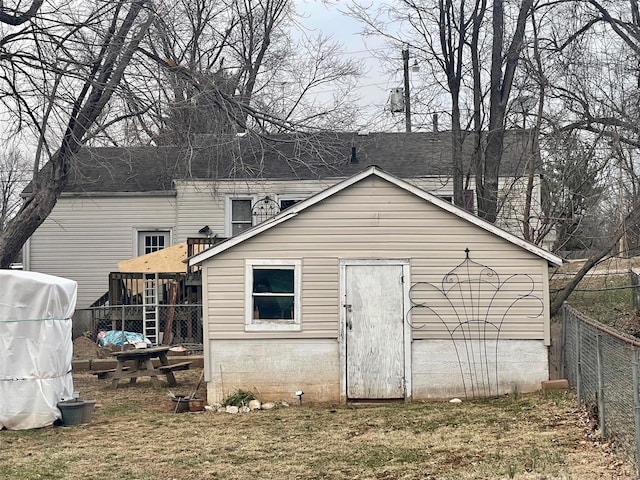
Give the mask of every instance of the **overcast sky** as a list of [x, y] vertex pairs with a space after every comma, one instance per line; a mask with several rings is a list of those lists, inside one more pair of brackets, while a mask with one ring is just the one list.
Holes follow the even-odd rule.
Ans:
[[[403, 86], [401, 51], [395, 52], [389, 49], [382, 40], [369, 37], [365, 41], [359, 34], [362, 28], [358, 21], [345, 14], [349, 1], [342, 1], [324, 2], [320, 0], [298, 0], [298, 12], [304, 15], [303, 23], [307, 28], [329, 35], [344, 46], [345, 57], [358, 59], [364, 62], [367, 73], [359, 82], [357, 93], [361, 98], [360, 104], [366, 107], [368, 117], [372, 118], [372, 126], [386, 117], [386, 124], [391, 119], [388, 102], [391, 89]], [[378, 59], [374, 58], [374, 51], [388, 50], [387, 55], [398, 57], [398, 69], [394, 72], [387, 72], [383, 70]], [[368, 0], [373, 5], [381, 4], [381, 0]], [[394, 114], [399, 118], [399, 124], [403, 126], [402, 120], [398, 114]], [[382, 127], [374, 127], [370, 130], [375, 131]]]

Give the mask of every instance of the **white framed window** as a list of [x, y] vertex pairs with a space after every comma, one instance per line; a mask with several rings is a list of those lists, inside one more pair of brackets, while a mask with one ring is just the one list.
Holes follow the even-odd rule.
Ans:
[[307, 198], [308, 197], [297, 195], [298, 196], [282, 195], [278, 195], [278, 204], [281, 211]]
[[[475, 204], [474, 197], [475, 193], [474, 190], [465, 189], [463, 192], [464, 200], [465, 203], [463, 209], [471, 213], [475, 213]], [[443, 200], [453, 204], [454, 203], [453, 198], [453, 194], [436, 194], [437, 197]]]
[[166, 230], [139, 230], [137, 233], [137, 255], [143, 255], [164, 249], [170, 245], [170, 231]]
[[243, 197], [235, 196], [226, 198], [225, 218], [226, 218], [225, 234], [227, 237], [234, 236], [252, 227], [253, 223], [252, 207], [255, 202], [255, 198], [251, 196], [245, 196]]
[[245, 331], [285, 330], [299, 331], [301, 323], [301, 259], [247, 259], [245, 265]]

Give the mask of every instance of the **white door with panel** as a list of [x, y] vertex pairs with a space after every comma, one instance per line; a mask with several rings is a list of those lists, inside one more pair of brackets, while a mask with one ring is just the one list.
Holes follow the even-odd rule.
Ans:
[[345, 266], [346, 352], [346, 378], [347, 398], [352, 399], [391, 399], [404, 398], [404, 301], [403, 266], [398, 264], [360, 264]]

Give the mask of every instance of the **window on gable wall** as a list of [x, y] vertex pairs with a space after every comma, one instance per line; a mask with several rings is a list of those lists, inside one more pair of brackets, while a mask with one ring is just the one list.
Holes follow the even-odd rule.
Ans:
[[300, 274], [301, 264], [300, 260], [246, 260], [246, 330], [299, 330], [300, 324], [300, 309], [301, 287]]
[[[465, 202], [464, 209], [465, 210], [471, 213], [475, 213], [475, 204], [474, 197], [475, 193], [474, 190], [464, 190], [463, 193]], [[439, 198], [450, 203], [453, 203], [453, 195], [435, 195]]]
[[299, 202], [303, 200], [303, 198], [301, 197], [289, 197], [279, 196], [279, 207], [281, 211], [294, 205]]

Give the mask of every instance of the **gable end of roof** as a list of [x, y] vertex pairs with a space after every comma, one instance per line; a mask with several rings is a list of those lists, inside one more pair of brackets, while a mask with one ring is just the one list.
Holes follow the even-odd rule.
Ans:
[[497, 227], [464, 210], [380, 169], [379, 167], [372, 166], [296, 204], [277, 215], [219, 244], [192, 257], [188, 260], [189, 266], [194, 266], [239, 244], [296, 216], [308, 208], [370, 176], [376, 176], [389, 182], [408, 192], [481, 228], [505, 240], [546, 260], [550, 263], [557, 266], [562, 265], [562, 259], [551, 253]]

